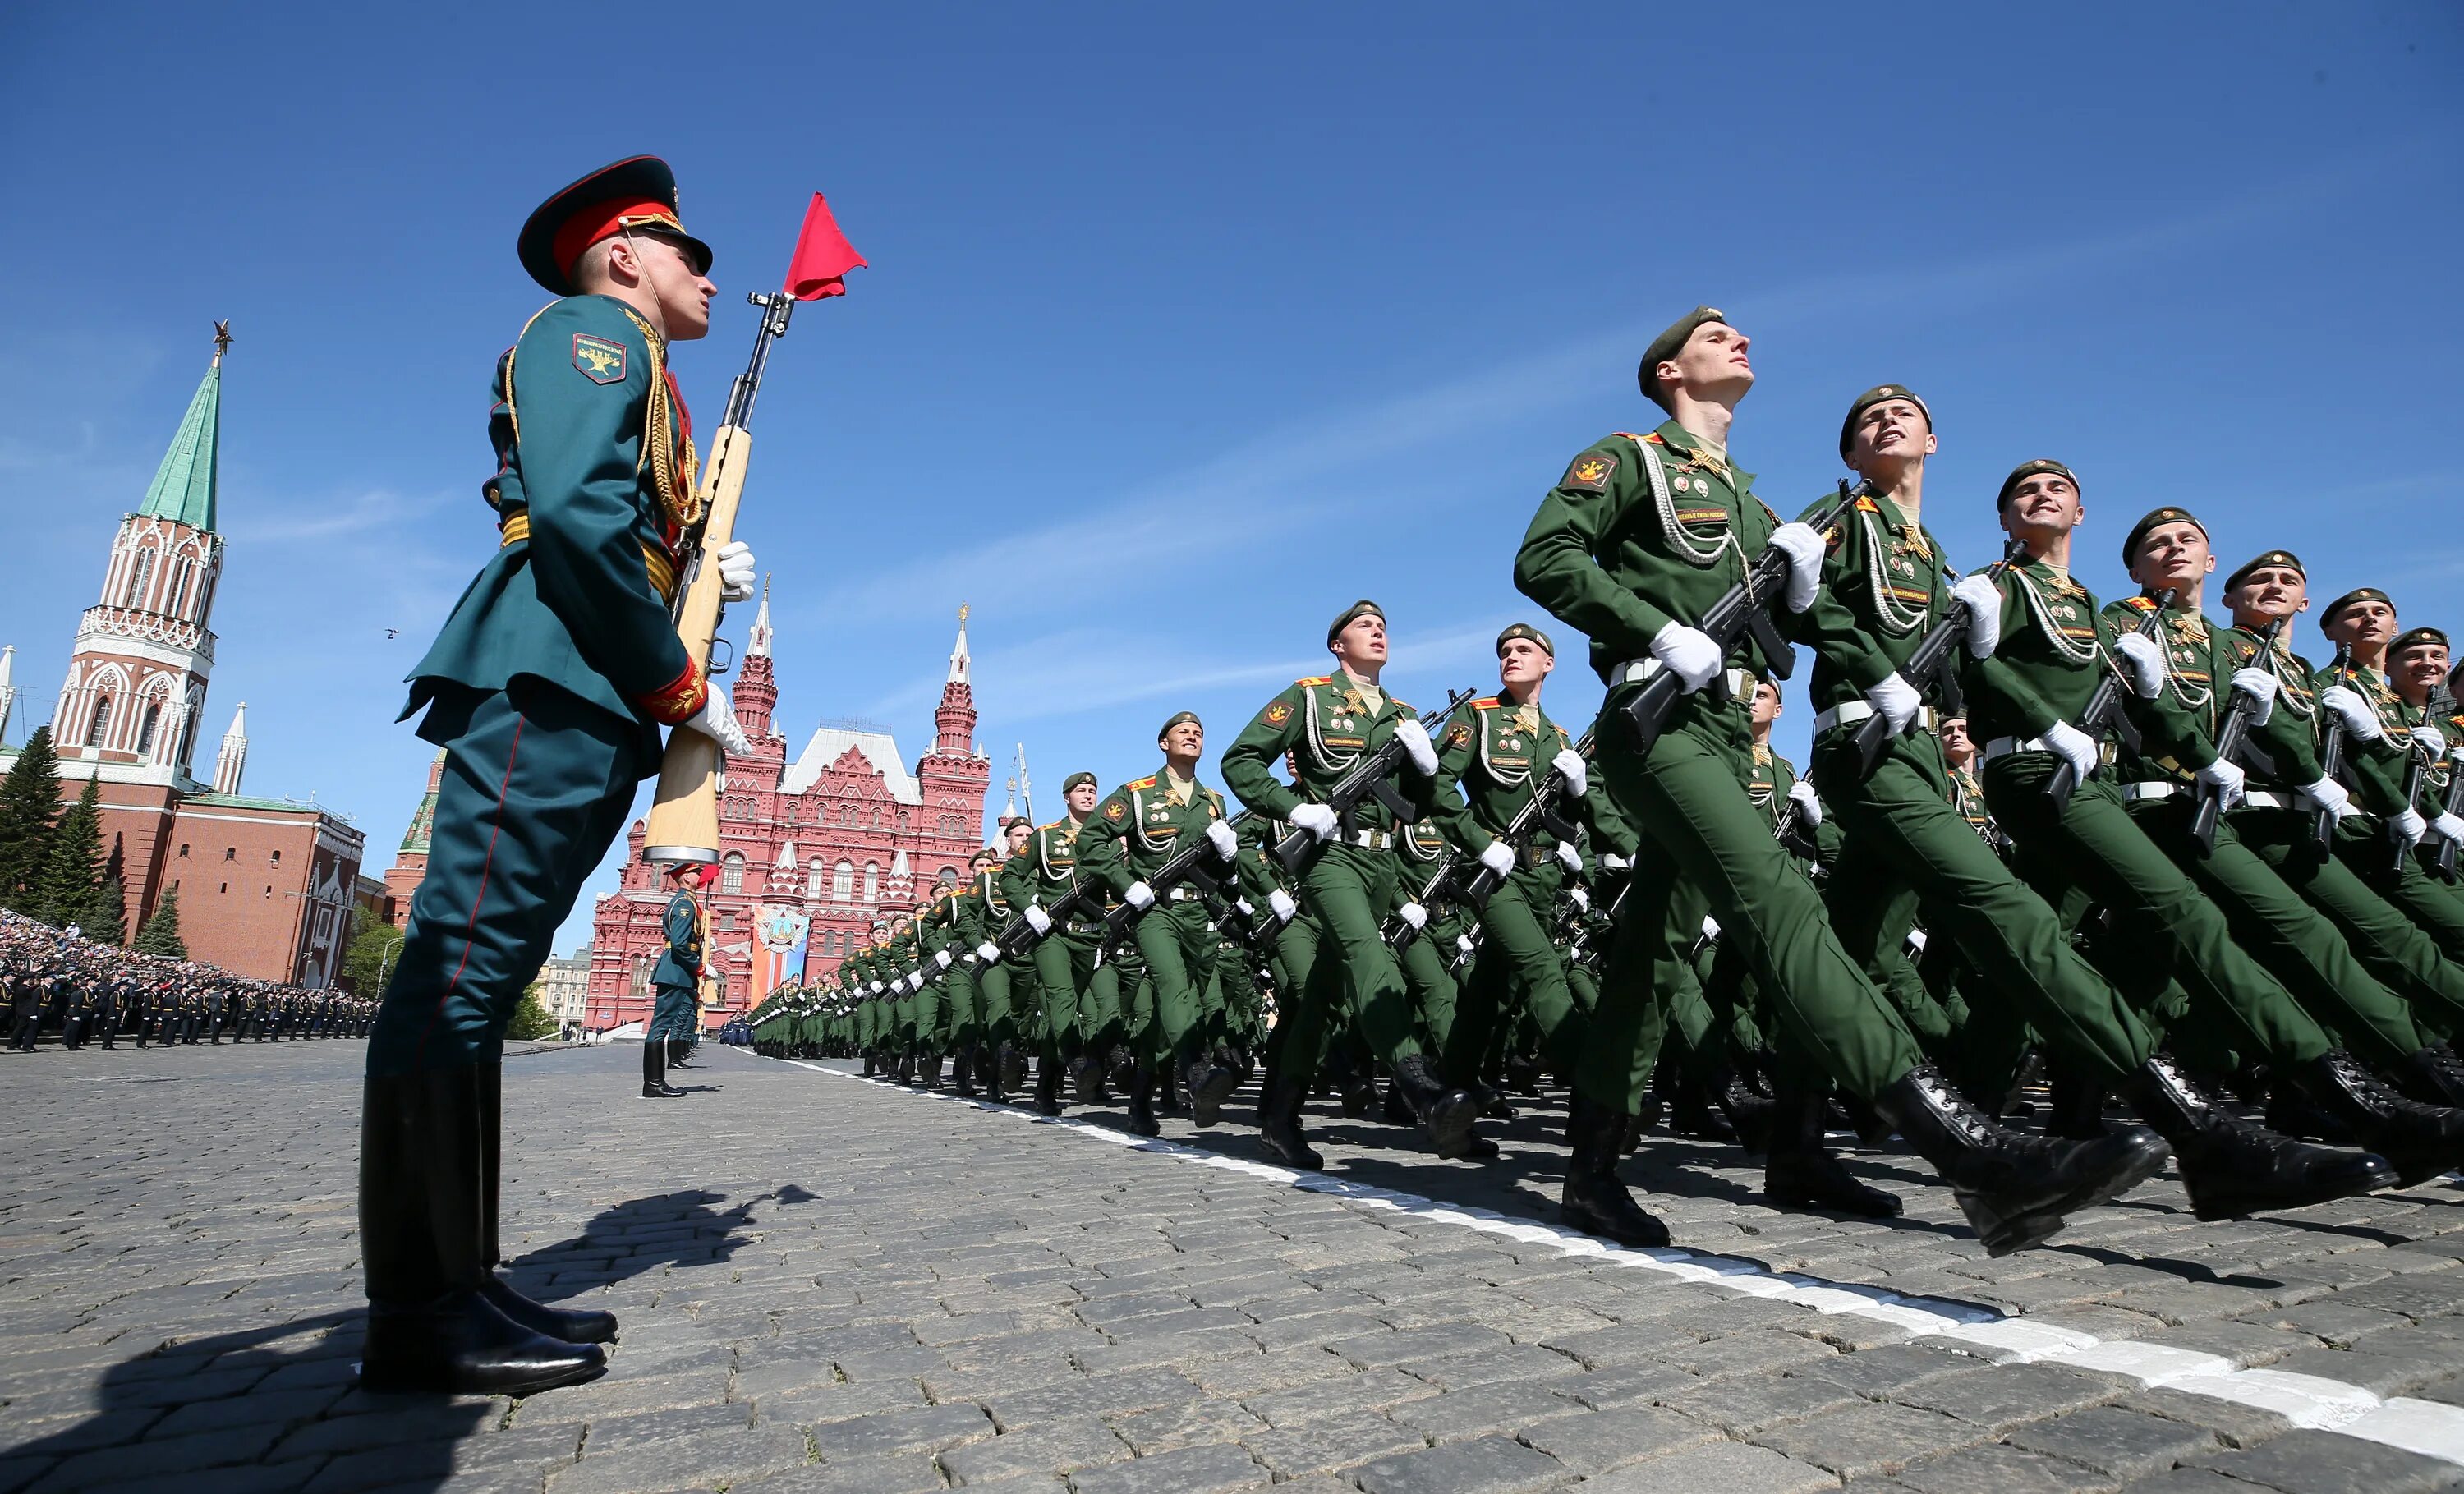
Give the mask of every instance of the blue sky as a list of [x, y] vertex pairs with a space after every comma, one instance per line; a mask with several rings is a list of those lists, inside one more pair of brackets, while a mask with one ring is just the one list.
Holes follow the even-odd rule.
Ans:
[[[880, 719], [921, 752], [959, 604], [971, 603], [982, 738], [1001, 760], [1023, 738], [1045, 800], [1066, 771], [1151, 772], [1155, 725], [1183, 706], [1204, 714], [1219, 749], [1281, 684], [1321, 669], [1324, 620], [1362, 594], [1387, 606], [1407, 699], [1494, 680], [1488, 641], [1532, 608], [1510, 588], [1510, 555], [1539, 495], [1590, 440], [1657, 421], [1631, 383], [1641, 344], [1696, 301], [1718, 303], [1754, 338], [1759, 379], [1733, 441], [1768, 502], [1790, 513], [1831, 485], [1846, 400], [1885, 379], [1925, 393], [1941, 425], [1926, 517], [1963, 565], [1991, 559], [1992, 488], [2023, 457], [2057, 454], [2079, 469], [2090, 511], [2081, 578], [2109, 595], [2129, 520], [2161, 502], [2199, 511], [2227, 564], [2279, 543], [2309, 560], [2316, 595], [2383, 584], [2412, 620], [2457, 624], [2458, 538], [2464, 14], [2450, 5], [1716, 7], [15, 7], [0, 24], [0, 121], [18, 211], [0, 247], [0, 308], [14, 335], [0, 370], [0, 627], [26, 692], [9, 740], [45, 717], [118, 518], [137, 503], [205, 363], [211, 318], [229, 318], [221, 518], [231, 540], [206, 742], [249, 701], [252, 792], [316, 796], [356, 819], [382, 868], [417, 799], [429, 752], [393, 719], [405, 672], [490, 549], [485, 399], [492, 362], [543, 297], [514, 263], [514, 231], [545, 192], [610, 158], [649, 149], [676, 165], [687, 223], [717, 249], [718, 325], [676, 365], [707, 428], [751, 336], [741, 292], [777, 284], [806, 194], [824, 189], [873, 269], [799, 319], [764, 386], [742, 531], [775, 577], [781, 725], [798, 744], [822, 715]], [[1552, 714], [1585, 719], [1599, 697], [1576, 641], [1562, 628]]]

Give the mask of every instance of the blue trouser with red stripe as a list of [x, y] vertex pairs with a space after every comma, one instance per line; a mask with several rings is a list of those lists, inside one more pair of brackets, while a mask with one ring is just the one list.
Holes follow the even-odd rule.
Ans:
[[405, 940], [371, 1031], [366, 1072], [381, 1077], [495, 1061], [522, 993], [540, 972], [556, 931], [571, 912], [587, 878], [625, 828], [640, 780], [657, 769], [652, 734], [555, 687], [524, 676], [500, 692], [448, 686], [438, 689], [419, 734], [446, 749], [426, 874], [413, 896]]

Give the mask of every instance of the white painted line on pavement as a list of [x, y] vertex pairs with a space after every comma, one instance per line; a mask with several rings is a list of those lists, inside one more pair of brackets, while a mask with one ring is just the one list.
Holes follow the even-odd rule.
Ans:
[[[2323, 1377], [2262, 1369], [2237, 1369], [2218, 1355], [2129, 1340], [2106, 1341], [2092, 1333], [1971, 1303], [1900, 1296], [1881, 1288], [1768, 1269], [1749, 1261], [1673, 1248], [1624, 1248], [1573, 1230], [1415, 1195], [1266, 1164], [1074, 1120], [1043, 1117], [1022, 1108], [979, 1102], [941, 1092], [881, 1085], [895, 1093], [957, 1103], [985, 1113], [1009, 1116], [1120, 1147], [1162, 1155], [1381, 1209], [1600, 1261], [1608, 1265], [1644, 1270], [1834, 1314], [1888, 1323], [1908, 1332], [1953, 1340], [1996, 1362], [2063, 1364], [2127, 1376], [2151, 1389], [2160, 1387], [2277, 1413], [2298, 1427], [2329, 1430], [2464, 1465], [2464, 1407], [2409, 1397], [2382, 1397], [2364, 1387]], [[817, 1072], [861, 1081], [867, 1076], [802, 1060], [781, 1061]]]

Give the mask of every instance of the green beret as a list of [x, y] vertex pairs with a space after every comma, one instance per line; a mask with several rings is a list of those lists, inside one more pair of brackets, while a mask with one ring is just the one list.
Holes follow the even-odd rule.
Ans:
[[1665, 396], [1655, 376], [1657, 364], [1674, 358], [1700, 325], [1712, 322], [1727, 323], [1726, 314], [1714, 307], [1702, 304], [1670, 325], [1648, 345], [1638, 369], [1638, 384], [1647, 398], [1666, 408]]
[[1173, 728], [1180, 724], [1187, 723], [1199, 725], [1202, 731], [1202, 723], [1195, 712], [1181, 711], [1173, 715], [1159, 728], [1157, 736], [1159, 741], [1170, 733]]
[[2187, 522], [2199, 530], [2204, 538], [2207, 535], [2204, 525], [2188, 511], [2176, 506], [2163, 506], [2149, 512], [2134, 524], [2124, 538], [2123, 555], [2125, 570], [2134, 565], [2140, 542], [2154, 529], [2169, 523]]
[[1839, 436], [1839, 451], [1844, 460], [1852, 448], [1854, 429], [1861, 414], [1876, 404], [1894, 399], [1904, 399], [1914, 404], [1925, 414], [1929, 433], [1934, 426], [1929, 407], [1922, 398], [1903, 385], [1885, 384], [1870, 388], [1856, 398], [1844, 418]]
[[2067, 466], [2057, 461], [2039, 458], [2020, 464], [2005, 478], [1997, 494], [1997, 513], [2006, 507], [2015, 488], [2028, 477], [2045, 472], [2057, 473], [2070, 480], [2075, 488], [2079, 486], [2078, 477]]
[[1063, 782], [1061, 790], [1065, 797], [1082, 783], [1090, 786], [1099, 786], [1098, 781], [1092, 772], [1081, 771], [1069, 775]]
[[1329, 626], [1327, 632], [1327, 644], [1331, 647], [1342, 630], [1353, 621], [1364, 615], [1377, 616], [1382, 622], [1385, 616], [1380, 608], [1375, 602], [1364, 599], [1355, 603], [1335, 617]]
[[2410, 648], [2433, 645], [2440, 648], [2450, 648], [2449, 637], [2440, 629], [2429, 626], [2420, 626], [2409, 630], [2397, 637], [2389, 646], [2389, 653], [2400, 652]]
[[2321, 627], [2331, 626], [2341, 612], [2350, 606], [2367, 602], [2387, 603], [2392, 608], [2392, 601], [2384, 591], [2369, 587], [2360, 587], [2346, 593], [2328, 603], [2321, 614]]
[[2228, 592], [2238, 586], [2254, 573], [2261, 569], [2282, 567], [2292, 569], [2306, 581], [2306, 571], [2299, 558], [2291, 552], [2279, 549], [2266, 552], [2242, 564], [2228, 576], [2224, 586]]
[[1504, 629], [1498, 636], [1495, 647], [1501, 654], [1507, 642], [1518, 639], [1526, 639], [1534, 643], [1553, 659], [1554, 655], [1553, 644], [1547, 635], [1529, 625], [1517, 623]]

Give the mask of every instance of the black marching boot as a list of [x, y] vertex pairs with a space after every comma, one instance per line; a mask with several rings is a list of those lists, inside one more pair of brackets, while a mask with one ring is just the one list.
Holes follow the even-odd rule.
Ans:
[[2025, 1136], [2005, 1129], [1970, 1106], [1931, 1064], [1919, 1064], [1874, 1099], [1875, 1110], [1892, 1121], [1901, 1136], [1953, 1187], [1955, 1199], [1992, 1257], [2036, 1245], [2059, 1230], [2066, 1215], [2117, 1197], [2158, 1171], [2169, 1153], [2155, 1135], [2130, 1128], [2098, 1141], [2067, 1142]]
[[1418, 1124], [1418, 1117], [1402, 1091], [1400, 1084], [1391, 1082], [1383, 1088], [1377, 1107], [1380, 1116], [1389, 1123], [1401, 1126], [1413, 1126]]
[[1004, 1042], [1001, 1046], [997, 1060], [997, 1068], [1001, 1089], [1009, 1092], [1016, 1092], [1025, 1088], [1025, 1053], [1013, 1042]]
[[2275, 1132], [2227, 1112], [2171, 1059], [2153, 1056], [2125, 1081], [2123, 1092], [2142, 1118], [2169, 1143], [2196, 1217], [2203, 1220], [2230, 1219], [2266, 1210], [2292, 1209], [2392, 1186], [2398, 1178], [2393, 1165], [2374, 1154], [2315, 1145]]
[[953, 1083], [952, 1091], [957, 1097], [973, 1098], [979, 1093], [975, 1080], [976, 1063], [976, 1043], [972, 1040], [959, 1045], [952, 1059]]
[[1209, 1056], [1191, 1059], [1181, 1069], [1182, 1081], [1188, 1090], [1191, 1121], [1199, 1128], [1212, 1127], [1221, 1119], [1221, 1105], [1234, 1091], [1241, 1082], [1239, 1072]]
[[479, 1118], [482, 1130], [483, 1163], [481, 1247], [485, 1277], [481, 1291], [495, 1307], [518, 1325], [548, 1337], [578, 1344], [614, 1342], [618, 1335], [618, 1319], [607, 1311], [563, 1309], [543, 1305], [520, 1293], [499, 1274], [502, 1260], [499, 1234], [501, 1158], [501, 1062], [478, 1065]]
[[2421, 1104], [2402, 1097], [2375, 1080], [2348, 1051], [2333, 1049], [2290, 1074], [2306, 1096], [2361, 1140], [2362, 1144], [2393, 1164], [2399, 1184], [2409, 1188], [2464, 1165], [2464, 1110]]
[[1067, 1061], [1070, 1095], [1073, 1103], [1082, 1106], [1097, 1104], [1096, 1096], [1101, 1093], [1101, 1066], [1096, 1057], [1082, 1051]]
[[[1467, 1090], [1448, 1087], [1439, 1078], [1430, 1060], [1421, 1053], [1400, 1057], [1395, 1064], [1395, 1086], [1409, 1104], [1438, 1155], [1449, 1159], [1478, 1154], [1473, 1128], [1479, 1116], [1479, 1104]], [[1486, 1154], [1495, 1154], [1492, 1143]]]
[[605, 1370], [606, 1354], [597, 1344], [576, 1343], [539, 1333], [509, 1317], [489, 1299], [482, 1246], [484, 1152], [477, 1072], [469, 1066], [364, 1080], [359, 1217], [369, 1312], [359, 1384], [366, 1391], [520, 1395], [595, 1378]]
[[1623, 1153], [1629, 1119], [1623, 1112], [1589, 1102], [1578, 1095], [1570, 1096], [1567, 1131], [1571, 1153], [1560, 1199], [1561, 1218], [1568, 1226], [1634, 1248], [1664, 1247], [1671, 1242], [1667, 1227], [1637, 1203], [1615, 1171]]
[[2053, 1062], [2049, 1078], [2049, 1114], [2044, 1129], [2051, 1134], [2073, 1140], [2097, 1140], [2108, 1134], [2110, 1130], [2103, 1115], [2103, 1087], [2069, 1062]]
[[936, 1050], [922, 1055], [919, 1064], [919, 1088], [929, 1090], [938, 1089], [943, 1059]]
[[[2416, 1051], [2395, 1068], [2403, 1093], [2425, 1104], [2442, 1107], [2464, 1107], [2464, 1065], [2447, 1044], [2433, 1044]], [[107, 1036], [103, 1046], [110, 1046]]]
[[1062, 1066], [1057, 1057], [1048, 1052], [1038, 1058], [1033, 1109], [1046, 1118], [1057, 1117], [1063, 1112], [1060, 1098]]
[[1266, 1068], [1258, 1104], [1258, 1125], [1264, 1144], [1286, 1165], [1305, 1171], [1323, 1171], [1324, 1157], [1307, 1143], [1300, 1121], [1308, 1091], [1308, 1076], [1293, 1077], [1277, 1062], [1270, 1060]]
[[642, 1098], [661, 1098], [673, 1097], [678, 1092], [665, 1083], [659, 1044], [655, 1040], [646, 1040], [643, 1048]]
[[1773, 1203], [1786, 1207], [1832, 1211], [1872, 1218], [1897, 1218], [1902, 1212], [1902, 1200], [1894, 1195], [1859, 1182], [1825, 1146], [1829, 1104], [1822, 1086], [1783, 1079], [1773, 1099], [1764, 1189]]
[[1153, 1138], [1161, 1133], [1153, 1104], [1156, 1074], [1153, 1063], [1141, 1057], [1133, 1063], [1124, 1088], [1129, 1130], [1137, 1136]]

